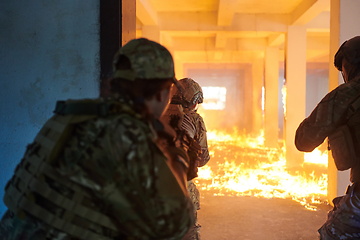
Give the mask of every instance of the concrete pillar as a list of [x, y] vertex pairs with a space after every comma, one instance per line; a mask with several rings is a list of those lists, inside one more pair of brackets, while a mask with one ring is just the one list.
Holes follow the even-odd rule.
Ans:
[[185, 74], [184, 76], [184, 63], [180, 57], [179, 58], [177, 54], [176, 53], [176, 52], [173, 53], [174, 65], [175, 73], [175, 77], [179, 80], [183, 78], [184, 78]]
[[306, 28], [303, 26], [288, 26], [288, 30], [286, 40], [286, 62], [285, 66], [287, 91], [286, 108], [287, 106], [286, 112], [285, 135], [286, 153], [287, 167], [296, 167], [304, 161], [304, 153], [297, 150], [294, 143], [295, 133], [297, 128], [301, 121], [305, 118], [306, 96]]
[[173, 54], [171, 51], [171, 50], [173, 47], [173, 39], [171, 35], [169, 33], [165, 32], [160, 32], [160, 43], [164, 46]]
[[265, 146], [274, 148], [278, 147], [278, 92], [279, 70], [279, 49], [274, 47], [267, 47], [265, 53], [265, 125]]
[[[360, 35], [360, 26], [356, 23], [360, 21], [360, 16], [358, 13], [358, 9], [360, 9], [360, 1], [356, 0], [331, 0], [330, 11], [331, 16], [330, 19], [330, 37], [329, 82], [329, 92], [338, 86], [338, 85], [343, 83], [343, 80], [337, 69], [334, 67], [333, 62], [334, 56], [341, 44], [345, 41], [355, 36]], [[328, 172], [328, 197], [329, 203], [336, 196], [344, 195], [346, 187], [349, 183], [349, 170], [340, 172], [336, 168], [331, 153], [329, 153]]]
[[251, 66], [252, 65], [248, 64], [245, 67], [245, 76], [244, 83], [246, 91], [244, 93], [244, 99], [245, 97], [244, 106], [244, 110], [245, 114], [243, 115], [245, 127], [245, 131], [249, 134], [252, 133], [253, 118], [253, 112], [252, 114], [253, 106], [253, 92], [252, 73]]
[[252, 70], [253, 102], [252, 110], [253, 122], [253, 133], [259, 136], [263, 128], [263, 117], [261, 105], [262, 103], [262, 91], [264, 76], [264, 59], [262, 58], [258, 58], [253, 61], [252, 66]]
[[136, 1], [132, 0], [122, 0], [122, 46], [124, 45], [131, 40], [135, 38], [136, 38]]
[[153, 41], [160, 43], [160, 31], [158, 26], [150, 26], [146, 25], [142, 27], [142, 37], [146, 38]]

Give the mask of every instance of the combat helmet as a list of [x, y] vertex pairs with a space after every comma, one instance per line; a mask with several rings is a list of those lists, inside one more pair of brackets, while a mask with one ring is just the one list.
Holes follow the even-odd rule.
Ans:
[[172, 98], [172, 99], [171, 103], [176, 104], [182, 104], [183, 107], [191, 107], [191, 106], [196, 104], [197, 103], [203, 103], [203, 93], [201, 88], [199, 84], [192, 79], [190, 78], [184, 78], [180, 80], [179, 81], [179, 82], [183, 89], [178, 89]]
[[[150, 40], [143, 38], [135, 39], [130, 41], [118, 50], [114, 57], [113, 62], [113, 78], [118, 78], [125, 79], [130, 81], [134, 81], [136, 79], [164, 79], [171, 78], [176, 83], [175, 75], [174, 70], [174, 64], [173, 59], [170, 53], [166, 48], [159, 44]], [[130, 69], [119, 69], [117, 68], [119, 60], [124, 55], [130, 62]]]
[[356, 37], [350, 39], [344, 42], [340, 47], [335, 55], [334, 60], [334, 64], [336, 68], [340, 71], [342, 71], [342, 62], [345, 57], [346, 61], [352, 65], [356, 66], [356, 65], [360, 64], [360, 36], [356, 36]]

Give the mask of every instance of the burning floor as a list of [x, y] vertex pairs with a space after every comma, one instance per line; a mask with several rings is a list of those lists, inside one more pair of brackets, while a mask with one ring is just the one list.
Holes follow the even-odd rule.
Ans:
[[[203, 226], [202, 231], [205, 239], [209, 240], [214, 239], [317, 239], [317, 230], [326, 219], [326, 214], [331, 208], [326, 201], [327, 178], [326, 171], [327, 155], [317, 151], [305, 156], [305, 161], [296, 169], [287, 169], [284, 150], [280, 149], [271, 149], [263, 147], [263, 137], [250, 138], [236, 134], [236, 131], [230, 135], [225, 133], [208, 131], [208, 137], [209, 149], [211, 157], [210, 162], [199, 170], [199, 176], [195, 182], [200, 190], [201, 198], [201, 209], [199, 213], [200, 222]], [[293, 237], [296, 231], [298, 237]], [[224, 235], [220, 231], [225, 231]]]
[[205, 166], [199, 169], [199, 178], [195, 181], [202, 191], [209, 191], [215, 195], [253, 196], [267, 198], [276, 198], [291, 199], [301, 204], [309, 210], [316, 211], [316, 205], [326, 203], [327, 185], [326, 165], [327, 159], [326, 154], [321, 154], [318, 150], [310, 155], [305, 156], [305, 161], [295, 169], [287, 169], [286, 165], [285, 152], [281, 149], [270, 149], [263, 146], [262, 136], [253, 139], [234, 134], [230, 135], [218, 132], [208, 132], [209, 151], [211, 156], [210, 162]]

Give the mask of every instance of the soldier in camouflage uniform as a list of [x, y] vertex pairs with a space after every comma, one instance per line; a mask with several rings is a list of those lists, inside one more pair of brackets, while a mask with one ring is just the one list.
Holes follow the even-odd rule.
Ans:
[[187, 153], [176, 147], [173, 141], [174, 134], [166, 131], [158, 119], [169, 102], [170, 87], [175, 82], [172, 55], [162, 46], [146, 39], [135, 39], [123, 46], [114, 57], [114, 72], [111, 84], [111, 95], [107, 98], [59, 101], [56, 107], [54, 116], [45, 123], [32, 144], [28, 145], [27, 149], [11, 180], [7, 184], [4, 197], [4, 202], [8, 208], [0, 223], [0, 239], [5, 240], [29, 239], [34, 240], [52, 239], [63, 240], [78, 239], [89, 240], [132, 239], [181, 239], [194, 222], [192, 202], [189, 197], [186, 188], [186, 177], [189, 165]]
[[[163, 120], [170, 122], [170, 125], [174, 125], [171, 121], [176, 115], [180, 115], [178, 124], [175, 128], [179, 128], [185, 131], [190, 138], [195, 140], [196, 146], [191, 146], [187, 147], [187, 151], [190, 158], [195, 160], [190, 162], [190, 169], [188, 175], [188, 180], [187, 185], [189, 194], [194, 204], [194, 208], [195, 224], [184, 237], [183, 240], [189, 240], [191, 239], [200, 240], [200, 230], [201, 226], [197, 220], [197, 212], [200, 208], [200, 196], [195, 184], [192, 179], [197, 177], [197, 168], [205, 165], [210, 159], [207, 142], [206, 129], [203, 119], [197, 112], [198, 104], [203, 103], [203, 94], [200, 85], [191, 78], [185, 78], [178, 81], [182, 85], [175, 93], [172, 98], [171, 103], [167, 110], [163, 116]], [[200, 150], [195, 154], [196, 149]]]
[[309, 116], [299, 126], [296, 132], [295, 141], [296, 148], [301, 151], [310, 152], [322, 143], [329, 136], [329, 145], [338, 170], [342, 170], [351, 169], [351, 173], [350, 180], [353, 184], [349, 186], [345, 196], [338, 197], [333, 200], [334, 208], [328, 214], [328, 218], [324, 225], [318, 230], [320, 234], [320, 239], [324, 240], [355, 239], [360, 239], [360, 159], [360, 109], [360, 78], [360, 35], [347, 41], [341, 46], [335, 56], [334, 61], [335, 67], [342, 72], [345, 83], [340, 85], [324, 97]]

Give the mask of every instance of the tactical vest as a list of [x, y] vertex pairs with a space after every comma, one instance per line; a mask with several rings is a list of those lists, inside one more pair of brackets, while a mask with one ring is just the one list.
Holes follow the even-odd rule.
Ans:
[[336, 129], [333, 133], [329, 135], [329, 148], [332, 152], [335, 164], [338, 170], [346, 170], [354, 167], [360, 163], [360, 151], [359, 147], [360, 139], [360, 111], [358, 111], [360, 108], [360, 94], [354, 98], [354, 99], [349, 106], [345, 114], [343, 124]]
[[205, 165], [210, 160], [210, 156], [208, 150], [207, 140], [206, 129], [205, 124], [202, 118], [198, 113], [194, 112], [187, 115], [192, 119], [191, 122], [195, 125], [196, 131], [194, 138], [198, 143], [201, 147], [201, 154], [199, 157], [199, 167], [201, 167]]
[[[12, 178], [7, 184], [5, 188], [4, 202], [7, 207], [21, 218], [29, 214], [37, 218], [52, 227], [79, 239], [90, 240], [109, 240], [119, 235], [117, 227], [109, 217], [98, 210], [90, 208], [87, 200], [92, 199], [91, 194], [84, 188], [73, 182], [67, 177], [60, 174], [54, 167], [65, 144], [71, 135], [74, 125], [86, 121], [99, 117], [105, 117], [112, 114], [129, 113], [134, 114], [131, 108], [127, 105], [116, 102], [108, 102], [100, 100], [80, 100], [78, 101], [57, 102], [55, 113], [45, 124], [41, 129], [35, 138], [34, 142], [27, 147], [24, 157], [18, 165]], [[55, 212], [51, 211], [51, 207], [39, 203], [36, 199], [42, 199], [58, 210]], [[54, 186], [54, 182], [72, 194], [63, 195], [63, 191], [58, 191]], [[101, 229], [101, 231], [93, 231], [89, 229]]]

